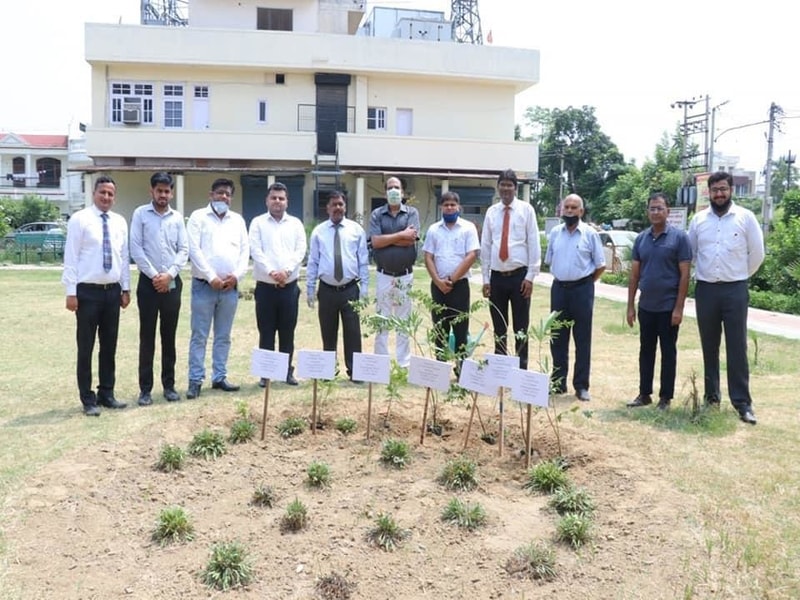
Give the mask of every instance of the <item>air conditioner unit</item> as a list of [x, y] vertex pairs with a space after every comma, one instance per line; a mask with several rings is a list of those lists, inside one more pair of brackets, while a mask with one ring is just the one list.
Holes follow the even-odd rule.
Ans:
[[141, 124], [142, 104], [141, 97], [126, 97], [123, 99], [122, 122], [125, 124]]

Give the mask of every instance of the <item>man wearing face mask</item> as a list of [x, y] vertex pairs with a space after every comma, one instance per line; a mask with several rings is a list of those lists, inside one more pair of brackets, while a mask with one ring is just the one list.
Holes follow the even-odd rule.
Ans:
[[562, 223], [553, 228], [549, 236], [545, 259], [554, 278], [551, 288], [551, 311], [559, 311], [559, 321], [572, 323], [558, 329], [550, 344], [553, 366], [551, 374], [551, 389], [556, 393], [566, 393], [567, 386], [570, 334], [575, 341], [575, 361], [572, 381], [576, 397], [582, 401], [591, 401], [589, 392], [592, 324], [594, 296], [594, 284], [600, 277], [605, 269], [604, 252], [599, 234], [591, 227], [580, 220], [584, 213], [583, 199], [576, 194], [570, 194], [564, 200], [562, 206]]
[[214, 334], [212, 349], [212, 388], [228, 392], [238, 391], [239, 386], [231, 383], [227, 378], [227, 362], [231, 344], [231, 331], [238, 303], [238, 284], [247, 271], [249, 259], [249, 245], [245, 222], [241, 216], [229, 209], [235, 187], [232, 180], [221, 178], [212, 183], [208, 206], [194, 211], [190, 217], [187, 228], [192, 275], [191, 304], [191, 335], [189, 353], [189, 382], [187, 399], [199, 398], [205, 374], [205, 356], [208, 336], [213, 322]]
[[749, 366], [747, 354], [747, 317], [749, 301], [748, 278], [758, 270], [765, 257], [763, 235], [756, 218], [751, 211], [732, 202], [733, 176], [726, 172], [718, 172], [709, 176], [707, 182], [711, 206], [696, 213], [690, 224], [688, 235], [695, 263], [696, 288], [695, 293], [695, 305], [704, 363], [705, 402], [707, 406], [719, 408], [721, 399], [719, 350], [723, 326], [725, 335], [728, 391], [731, 402], [743, 422], [753, 425], [757, 423], [753, 410], [749, 386]]
[[442, 220], [432, 224], [427, 231], [423, 248], [426, 267], [431, 278], [431, 296], [434, 303], [446, 309], [432, 311], [431, 316], [435, 334], [434, 340], [439, 360], [444, 360], [449, 340], [449, 333], [451, 326], [453, 331], [458, 372], [462, 361], [466, 356], [468, 339], [470, 299], [469, 270], [477, 258], [480, 246], [476, 227], [473, 223], [460, 217], [460, 198], [456, 192], [449, 191], [442, 194], [440, 205], [442, 214]]
[[[250, 249], [253, 260], [253, 275], [256, 280], [255, 303], [257, 325], [259, 332], [259, 348], [274, 351], [276, 333], [279, 341], [279, 351], [289, 355], [286, 383], [294, 386], [298, 385], [292, 364], [294, 345], [294, 334], [298, 318], [298, 308], [300, 292], [297, 282], [307, 246], [304, 227], [299, 219], [287, 213], [289, 199], [287, 186], [280, 182], [276, 182], [268, 187], [266, 202], [267, 212], [254, 218], [250, 224], [249, 237]], [[266, 387], [267, 380], [263, 378], [259, 381], [259, 387]]]
[[530, 204], [516, 198], [518, 180], [514, 170], [508, 169], [498, 175], [497, 188], [501, 201], [489, 207], [485, 216], [481, 239], [483, 294], [491, 303], [490, 312], [493, 325], [495, 354], [507, 354], [509, 319], [508, 309], [510, 304], [516, 355], [520, 358], [520, 369], [528, 370], [528, 337], [516, 337], [517, 332], [527, 333], [530, 319], [530, 302], [533, 280], [540, 270], [541, 254], [537, 221], [534, 209]]
[[[386, 182], [387, 204], [374, 210], [370, 217], [368, 242], [373, 251], [373, 256], [377, 267], [376, 290], [377, 314], [387, 316], [394, 316], [400, 319], [405, 319], [410, 315], [412, 306], [408, 292], [413, 284], [413, 268], [417, 255], [417, 242], [419, 238], [420, 222], [417, 209], [402, 203], [403, 194], [401, 182], [397, 177], [390, 177]], [[405, 334], [397, 333], [396, 355], [398, 364], [403, 367], [409, 367], [411, 354], [409, 337]], [[375, 354], [389, 354], [388, 343], [388, 330], [382, 330], [375, 336]]]

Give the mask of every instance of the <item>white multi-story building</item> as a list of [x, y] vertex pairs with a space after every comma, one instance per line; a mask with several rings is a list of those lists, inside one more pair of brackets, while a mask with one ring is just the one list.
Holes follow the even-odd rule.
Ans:
[[437, 195], [448, 188], [460, 191], [467, 215], [477, 220], [492, 200], [497, 172], [513, 167], [524, 182], [535, 178], [538, 161], [537, 144], [514, 141], [515, 95], [539, 82], [539, 51], [455, 43], [443, 12], [376, 8], [366, 19], [362, 0], [190, 0], [188, 27], [87, 23], [86, 28], [86, 59], [92, 68], [92, 121], [86, 132], [87, 151], [93, 163], [84, 168], [88, 195], [93, 175], [107, 172], [118, 182], [117, 208], [127, 216], [147, 198], [148, 178], [157, 169], [176, 174], [176, 203], [185, 214], [206, 204], [211, 181], [224, 175], [237, 184], [233, 206], [249, 220], [264, 211], [265, 188], [275, 179], [290, 187], [289, 211], [307, 222], [323, 217], [327, 191], [338, 186], [348, 191], [348, 212], [359, 217], [382, 203], [385, 178], [398, 174], [426, 223], [437, 219]]

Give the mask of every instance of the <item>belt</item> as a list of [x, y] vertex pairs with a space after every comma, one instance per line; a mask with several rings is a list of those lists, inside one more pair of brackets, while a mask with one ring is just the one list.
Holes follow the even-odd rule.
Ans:
[[78, 285], [88, 289], [105, 290], [109, 290], [120, 286], [119, 282], [102, 284], [92, 283], [87, 283], [83, 282], [78, 284]]
[[359, 280], [355, 278], [344, 284], [340, 285], [333, 285], [329, 284], [322, 280], [320, 280], [320, 284], [325, 287], [335, 291], [343, 291], [358, 284]]
[[563, 288], [568, 289], [580, 286], [593, 280], [593, 275], [588, 275], [580, 279], [572, 281], [563, 281], [555, 279], [554, 283]]
[[394, 272], [378, 268], [378, 272], [388, 276], [395, 277], [399, 277], [407, 275], [413, 273], [413, 269], [414, 268], [410, 267], [406, 269], [398, 272]]
[[257, 287], [261, 286], [265, 286], [270, 288], [279, 289], [286, 289], [293, 285], [297, 283], [297, 279], [290, 281], [283, 284], [283, 285], [275, 283], [259, 281], [255, 282]]
[[507, 277], [516, 276], [520, 274], [526, 274], [528, 269], [525, 267], [520, 267], [514, 270], [506, 271], [502, 271], [492, 270], [490, 274], [503, 277]]
[[194, 277], [193, 279], [199, 282], [209, 285], [209, 283], [207, 280], [200, 278]]

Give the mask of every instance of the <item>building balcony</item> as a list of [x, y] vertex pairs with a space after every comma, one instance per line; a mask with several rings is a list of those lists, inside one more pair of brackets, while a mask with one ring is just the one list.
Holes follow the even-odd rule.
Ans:
[[505, 86], [519, 92], [539, 82], [539, 54], [537, 50], [413, 40], [315, 33], [229, 29], [152, 27], [143, 26], [87, 23], [85, 27], [85, 58], [91, 65], [152, 65], [161, 68], [166, 65], [184, 68], [221, 68], [371, 74], [419, 79], [434, 78], [441, 80]]

